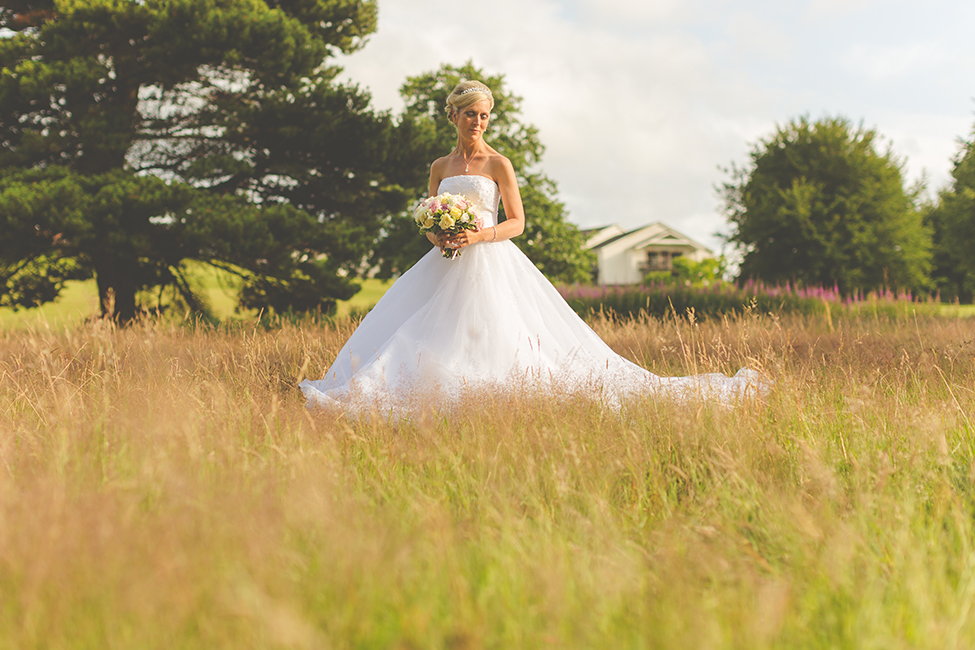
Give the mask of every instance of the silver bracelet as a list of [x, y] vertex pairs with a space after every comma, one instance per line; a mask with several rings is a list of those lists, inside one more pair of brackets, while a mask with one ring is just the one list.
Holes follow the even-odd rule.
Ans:
[[492, 227], [494, 231], [494, 235], [492, 241], [496, 241], [497, 239], [497, 231], [496, 226], [492, 226]]

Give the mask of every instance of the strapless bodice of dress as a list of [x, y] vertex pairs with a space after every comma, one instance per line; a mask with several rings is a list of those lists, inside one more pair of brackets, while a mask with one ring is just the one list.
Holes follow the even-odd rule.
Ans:
[[489, 228], [497, 225], [498, 213], [500, 198], [500, 191], [498, 185], [492, 180], [484, 176], [476, 175], [463, 175], [444, 178], [439, 185], [437, 192], [439, 194], [446, 192], [463, 196], [474, 204], [483, 221], [483, 228]]

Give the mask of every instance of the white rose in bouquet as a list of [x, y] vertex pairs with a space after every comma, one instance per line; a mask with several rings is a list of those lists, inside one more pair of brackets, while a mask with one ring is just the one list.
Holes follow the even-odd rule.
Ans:
[[[419, 201], [413, 211], [414, 220], [421, 233], [432, 232], [436, 234], [456, 234], [464, 230], [478, 231], [482, 226], [482, 220], [477, 214], [473, 204], [463, 196], [444, 193], [439, 195]], [[460, 255], [460, 251], [447, 249], [443, 253], [445, 258], [452, 259]]]

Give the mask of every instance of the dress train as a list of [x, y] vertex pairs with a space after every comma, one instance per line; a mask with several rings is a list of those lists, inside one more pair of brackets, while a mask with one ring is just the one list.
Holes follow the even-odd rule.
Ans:
[[[310, 406], [339, 406], [354, 411], [372, 407], [407, 411], [432, 398], [445, 404], [472, 391], [526, 388], [590, 395], [618, 407], [628, 396], [657, 395], [680, 399], [699, 397], [730, 404], [766, 391], [766, 383], [758, 372], [745, 369], [730, 377], [718, 373], [681, 377], [659, 377], [615, 353], [570, 307], [555, 288], [511, 241], [483, 242], [464, 248], [462, 255], [450, 261], [435, 247], [392, 285], [349, 338], [323, 379], [299, 384]], [[496, 183], [484, 176], [470, 175], [444, 178], [438, 191], [461, 194], [475, 203], [488, 227], [496, 224], [500, 194]]]

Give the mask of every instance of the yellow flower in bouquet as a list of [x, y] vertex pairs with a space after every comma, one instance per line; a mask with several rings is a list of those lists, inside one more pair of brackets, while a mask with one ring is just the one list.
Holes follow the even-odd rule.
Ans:
[[[419, 201], [413, 212], [414, 220], [421, 233], [433, 232], [437, 234], [456, 234], [464, 230], [479, 230], [482, 226], [482, 222], [471, 202], [463, 196], [446, 193]], [[444, 258], [452, 259], [460, 255], [460, 251], [454, 250], [444, 250]]]

